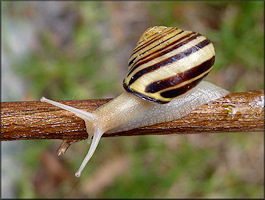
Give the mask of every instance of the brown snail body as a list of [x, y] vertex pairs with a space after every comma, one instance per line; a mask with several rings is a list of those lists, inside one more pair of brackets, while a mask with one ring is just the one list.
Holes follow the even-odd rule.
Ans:
[[146, 126], [173, 120], [180, 118], [188, 114], [193, 110], [213, 100], [223, 97], [230, 92], [208, 82], [202, 80], [210, 71], [213, 67], [215, 57], [215, 53], [213, 45], [210, 40], [198, 33], [191, 31], [184, 31], [178, 28], [161, 26], [156, 26], [146, 30], [138, 42], [129, 60], [129, 71], [123, 82], [125, 90], [122, 94], [106, 104], [100, 107], [92, 113], [77, 109], [42, 97], [41, 101], [52, 104], [72, 112], [79, 117], [85, 120], [89, 141], [93, 135], [93, 140], [88, 153], [79, 169], [76, 173], [76, 176], [80, 176], [82, 171], [94, 152], [102, 135], [106, 132], [110, 132], [128, 130], [139, 127]]

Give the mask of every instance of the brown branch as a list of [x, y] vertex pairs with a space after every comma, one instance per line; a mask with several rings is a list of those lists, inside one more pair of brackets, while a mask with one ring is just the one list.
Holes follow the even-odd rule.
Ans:
[[[231, 93], [225, 97], [203, 106], [195, 110], [188, 115], [178, 120], [146, 127], [139, 128], [127, 131], [115, 133], [106, 133], [102, 136], [119, 136], [142, 135], [186, 134], [189, 133], [208, 133], [231, 132], [257, 132], [264, 131], [264, 91], [251, 91], [243, 93]], [[1, 141], [41, 139], [59, 139], [72, 141], [73, 140], [81, 140], [87, 138], [84, 121], [71, 113], [49, 104], [38, 101], [26, 101], [22, 102], [5, 102], [1, 103]], [[83, 100], [61, 101], [60, 102], [91, 112], [111, 99], [100, 99], [98, 100]]]

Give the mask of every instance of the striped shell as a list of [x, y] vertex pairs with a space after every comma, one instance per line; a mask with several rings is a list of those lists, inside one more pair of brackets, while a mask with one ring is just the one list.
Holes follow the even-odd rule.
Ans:
[[159, 103], [166, 103], [170, 101], [174, 98], [186, 92], [197, 85], [209, 72], [212, 68], [215, 60], [215, 53], [213, 45], [210, 40], [198, 33], [191, 31], [184, 31], [178, 28], [161, 26], [155, 26], [146, 30], [138, 42], [129, 60], [129, 71], [123, 82], [123, 85], [126, 91], [130, 92], [139, 97], [146, 100]]

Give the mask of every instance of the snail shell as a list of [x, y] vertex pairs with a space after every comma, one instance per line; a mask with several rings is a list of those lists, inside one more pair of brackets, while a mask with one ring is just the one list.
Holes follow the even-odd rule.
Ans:
[[42, 97], [40, 101], [49, 103], [74, 113], [85, 121], [86, 129], [88, 136], [88, 142], [93, 137], [89, 150], [79, 169], [75, 175], [79, 177], [82, 171], [94, 153], [102, 135], [106, 132], [117, 132], [174, 120], [182, 117], [188, 114], [196, 108], [228, 94], [228, 91], [206, 81], [201, 81], [209, 72], [213, 66], [215, 58], [215, 53], [213, 45], [210, 40], [198, 33], [191, 31], [184, 31], [178, 28], [161, 26], [156, 26], [146, 30], [138, 42], [129, 60], [129, 67], [127, 76], [124, 79], [123, 84], [125, 91], [120, 95], [106, 104], [100, 107], [91, 113], [59, 103]]
[[140, 39], [129, 60], [129, 71], [125, 79], [123, 85], [126, 91], [130, 92], [143, 99], [159, 103], [167, 103], [177, 96], [181, 95], [197, 85], [209, 72], [212, 68], [215, 60], [215, 53], [213, 45], [210, 40], [198, 33], [191, 31], [184, 31], [174, 27], [168, 27], [158, 26], [147, 29]]

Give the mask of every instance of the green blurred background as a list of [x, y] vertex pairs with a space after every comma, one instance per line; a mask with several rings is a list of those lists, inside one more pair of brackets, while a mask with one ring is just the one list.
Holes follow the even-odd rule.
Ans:
[[[202, 2], [184, 1], [114, 1], [42, 2], [6, 2], [2, 2], [2, 101], [14, 101], [37, 100], [42, 96], [56, 100], [70, 100], [108, 98], [115, 97], [123, 91], [122, 81], [127, 71], [127, 63], [131, 53], [142, 33], [149, 27], [157, 25], [173, 26], [186, 30], [193, 30], [206, 36], [213, 42], [216, 52], [216, 65], [206, 80], [233, 92], [264, 89], [264, 1], [237, 1], [233, 2], [213, 1]], [[57, 158], [56, 151], [61, 141], [54, 140], [3, 142], [1, 145], [12, 149], [2, 151], [2, 156], [6, 151], [11, 158], [2, 160], [2, 195], [10, 186], [11, 192], [2, 197], [25, 198], [226, 198], [264, 198], [264, 139], [264, 133], [221, 133], [219, 134], [210, 134], [166, 136], [142, 136], [107, 138], [102, 139], [93, 157], [80, 178], [75, 178], [74, 173], [78, 168], [88, 149], [85, 141], [73, 144], [63, 156]]]

